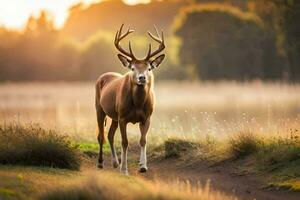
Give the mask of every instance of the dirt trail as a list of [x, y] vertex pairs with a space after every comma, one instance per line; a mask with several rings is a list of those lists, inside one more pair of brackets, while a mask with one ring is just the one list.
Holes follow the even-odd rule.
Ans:
[[272, 191], [262, 188], [262, 184], [258, 180], [264, 177], [256, 177], [248, 175], [242, 175], [242, 176], [233, 174], [230, 172], [231, 166], [226, 165], [226, 166], [209, 167], [205, 165], [194, 167], [190, 167], [184, 168], [176, 166], [176, 160], [162, 160], [160, 161], [155, 161], [149, 164], [151, 167], [147, 175], [142, 175], [138, 174], [137, 176], [142, 176], [148, 179], [158, 178], [165, 181], [173, 181], [177, 179], [185, 181], [188, 180], [191, 184], [191, 185], [196, 187], [199, 181], [204, 185], [209, 179], [210, 185], [212, 190], [216, 190], [226, 194], [230, 196], [234, 196], [242, 200], [254, 200], [252, 199], [261, 200], [300, 200], [300, 193], [289, 193], [285, 191]]
[[[151, 181], [159, 179], [158, 180], [166, 182], [173, 182], [178, 180], [189, 181], [192, 187], [197, 187], [199, 182], [203, 185], [209, 181], [210, 181], [211, 190], [220, 192], [232, 196], [236, 197], [241, 200], [296, 200], [300, 200], [300, 193], [292, 192], [263, 189], [262, 183], [259, 181], [264, 179], [264, 177], [253, 176], [249, 175], [239, 175], [232, 172], [237, 163], [228, 163], [211, 167], [206, 164], [199, 164], [187, 167], [187, 166], [178, 165], [178, 160], [174, 159], [149, 159], [149, 170], [146, 174], [141, 174], [137, 171], [138, 167], [138, 151], [129, 151], [129, 171], [130, 175], [141, 177]], [[110, 167], [110, 158], [107, 154], [105, 157], [106, 162], [105, 168], [109, 170], [117, 170]], [[92, 167], [95, 167], [94, 163]]]

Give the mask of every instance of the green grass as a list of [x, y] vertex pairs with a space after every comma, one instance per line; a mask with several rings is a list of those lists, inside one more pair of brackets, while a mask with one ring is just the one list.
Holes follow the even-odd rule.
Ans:
[[[77, 142], [74, 142], [74, 146], [82, 152], [86, 154], [91, 153], [98, 153], [99, 151], [99, 144], [96, 142], [79, 141], [75, 141]], [[109, 153], [110, 151], [109, 143], [107, 141], [103, 146], [103, 153]]]
[[53, 130], [46, 130], [37, 125], [30, 125], [11, 124], [7, 125], [0, 125], [0, 164], [16, 164], [21, 165], [44, 166], [58, 168], [66, 168], [76, 170], [80, 169], [80, 156], [79, 152], [76, 147], [73, 146], [70, 139], [60, 134]]

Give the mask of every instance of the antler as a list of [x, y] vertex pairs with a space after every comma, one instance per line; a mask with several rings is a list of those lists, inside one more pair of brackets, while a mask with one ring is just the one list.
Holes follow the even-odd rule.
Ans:
[[131, 59], [136, 60], [136, 58], [133, 53], [130, 41], [129, 44], [129, 50], [130, 52], [125, 51], [120, 45], [120, 41], [126, 37], [128, 35], [133, 32], [134, 32], [134, 30], [130, 30], [130, 28], [128, 29], [126, 33], [122, 35], [122, 30], [124, 26], [124, 24], [122, 24], [120, 28], [121, 29], [117, 31], [115, 38], [115, 47], [123, 54], [131, 58]]
[[157, 29], [155, 25], [154, 26], [157, 36], [155, 36], [149, 31], [148, 30], [148, 35], [154, 40], [159, 43], [159, 48], [155, 51], [152, 53], [151, 52], [151, 44], [149, 44], [149, 50], [147, 55], [145, 59], [149, 60], [152, 57], [156, 55], [165, 49], [164, 39], [164, 35], [162, 29], [161, 32], [161, 38], [160, 36]]

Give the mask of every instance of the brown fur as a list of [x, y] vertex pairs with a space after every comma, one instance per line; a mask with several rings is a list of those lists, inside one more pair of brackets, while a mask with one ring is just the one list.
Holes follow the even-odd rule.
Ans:
[[95, 103], [97, 114], [98, 127], [99, 129], [98, 140], [100, 148], [99, 154], [98, 165], [99, 168], [103, 168], [103, 155], [104, 131], [105, 120], [107, 116], [112, 119], [112, 123], [108, 133], [108, 137], [111, 149], [113, 165], [115, 167], [119, 166], [114, 146], [114, 138], [115, 132], [119, 124], [122, 140], [122, 148], [121, 171], [127, 174], [127, 153], [128, 143], [126, 127], [128, 123], [139, 123], [141, 135], [140, 141], [141, 149], [140, 165], [141, 165], [140, 171], [143, 172], [147, 171], [146, 144], [146, 137], [150, 124], [150, 118], [152, 114], [154, 106], [155, 98], [153, 90], [154, 84], [154, 78], [152, 72], [152, 70], [158, 67], [166, 56], [163, 54], [150, 61], [151, 58], [159, 53], [165, 48], [163, 34], [161, 39], [156, 28], [157, 37], [149, 33], [149, 34], [156, 42], [160, 43], [158, 50], [151, 52], [151, 46], [149, 46], [148, 54], [145, 59], [141, 60], [137, 59], [133, 54], [130, 43], [129, 46], [130, 52], [125, 51], [120, 45], [120, 41], [134, 31], [128, 30], [123, 36], [122, 33], [123, 24], [115, 37], [115, 47], [123, 54], [117, 54], [124, 67], [125, 66], [132, 71], [123, 75], [111, 72], [101, 75], [96, 83], [96, 96]]
[[99, 77], [96, 84], [96, 106], [97, 112], [103, 112], [114, 121], [119, 121], [121, 120], [127, 123], [135, 123], [140, 122], [144, 123], [151, 115], [153, 111], [154, 102], [153, 83], [153, 74], [150, 80], [146, 85], [138, 85], [133, 83], [131, 74], [130, 72], [124, 75], [110, 72], [106, 73]]

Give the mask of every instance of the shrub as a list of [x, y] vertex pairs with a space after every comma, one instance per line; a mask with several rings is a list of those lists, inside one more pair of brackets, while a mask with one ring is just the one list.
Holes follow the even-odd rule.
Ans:
[[250, 132], [242, 132], [237, 135], [233, 137], [229, 140], [229, 149], [232, 154], [235, 158], [242, 158], [258, 151], [261, 141], [258, 139], [259, 138]]
[[182, 156], [187, 152], [193, 150], [197, 149], [199, 145], [199, 144], [189, 141], [177, 139], [169, 139], [164, 142], [165, 151], [165, 157], [168, 158], [178, 158]]
[[79, 154], [77, 150], [71, 143], [66, 136], [60, 135], [56, 131], [52, 130], [46, 130], [37, 125], [29, 125], [12, 124], [8, 125], [0, 125], [0, 164], [19, 164], [24, 165], [45, 166], [59, 168], [64, 168], [78, 170], [80, 166], [80, 158]]

